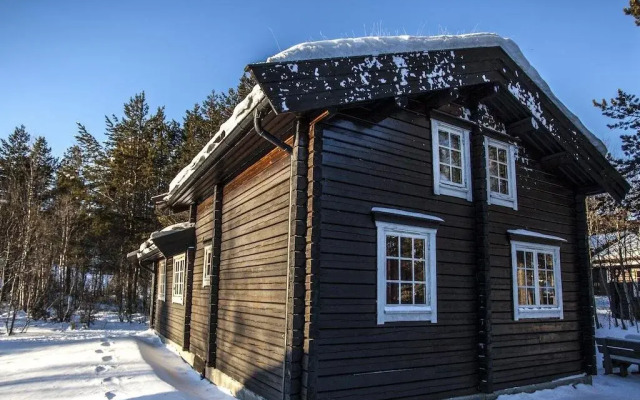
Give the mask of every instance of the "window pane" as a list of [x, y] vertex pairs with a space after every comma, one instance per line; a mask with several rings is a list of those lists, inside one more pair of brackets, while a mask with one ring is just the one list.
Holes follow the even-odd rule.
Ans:
[[450, 152], [451, 151], [446, 148], [440, 147], [439, 150], [440, 163], [449, 164], [451, 161]]
[[548, 253], [545, 254], [547, 268], [549, 269], [553, 269], [554, 264], [553, 261], [553, 255]]
[[424, 239], [414, 239], [414, 258], [419, 259], [423, 259], [425, 258], [424, 253], [425, 255], [425, 243]]
[[526, 286], [525, 275], [525, 269], [518, 268], [517, 273], [517, 284], [519, 287]]
[[451, 171], [449, 166], [441, 164], [440, 167], [440, 176], [441, 180], [447, 181], [451, 181]]
[[445, 146], [449, 146], [449, 137], [448, 133], [443, 131], [439, 131], [439, 144]]
[[534, 284], [534, 280], [533, 282], [534, 276], [534, 270], [532, 269], [526, 269], [525, 272], [525, 286], [533, 286]]
[[414, 288], [414, 298], [415, 304], [426, 304], [426, 294], [425, 292], [426, 288], [424, 284], [415, 283]]
[[497, 151], [496, 147], [492, 146], [489, 146], [489, 159], [492, 160], [497, 160]]
[[412, 272], [412, 261], [410, 260], [402, 260], [401, 263], [401, 280], [406, 281], [410, 281], [413, 279]]
[[452, 175], [451, 181], [455, 183], [462, 184], [462, 170], [459, 168], [453, 168], [451, 169]]
[[499, 164], [498, 169], [499, 177], [506, 179], [508, 178], [507, 173], [507, 169], [506, 165], [502, 164]]
[[546, 265], [545, 260], [545, 254], [543, 253], [537, 253], [538, 268], [540, 269], [544, 269], [546, 268], [545, 265]]
[[451, 145], [450, 147], [454, 149], [458, 149], [458, 151], [461, 147], [460, 135], [452, 134], [451, 137]]
[[399, 255], [398, 252], [398, 236], [387, 236], [386, 243], [387, 241], [387, 256], [391, 256], [396, 257]]
[[525, 262], [527, 267], [532, 268], [533, 266], [533, 252], [525, 252]]
[[389, 304], [399, 304], [399, 284], [397, 283], [387, 283], [387, 299], [386, 303]]
[[406, 284], [403, 283], [401, 286], [401, 304], [413, 304], [413, 284], [410, 283]]
[[507, 153], [505, 149], [498, 149], [498, 161], [505, 163], [507, 162]]
[[387, 259], [387, 280], [399, 280], [399, 263], [397, 259]]
[[489, 168], [490, 177], [491, 176], [498, 176], [498, 163], [494, 161], [490, 161]]
[[534, 303], [534, 288], [519, 288], [518, 291], [518, 301], [520, 305], [533, 305]]
[[461, 154], [461, 152], [457, 151], [452, 151], [450, 152], [451, 158], [451, 165], [459, 167], [462, 165]]
[[499, 181], [500, 185], [500, 190], [498, 191], [502, 194], [508, 195], [509, 193], [508, 182], [509, 181], [500, 179]]
[[425, 265], [424, 261], [415, 261], [414, 264], [415, 277], [414, 280], [417, 281], [425, 281]]
[[517, 251], [517, 267], [519, 268], [523, 268], [525, 267], [524, 260], [524, 252], [522, 251]]
[[498, 192], [499, 188], [498, 179], [493, 177], [491, 177], [490, 180], [490, 190], [493, 192]]
[[412, 239], [409, 237], [401, 237], [401, 257], [404, 257], [411, 258], [413, 253], [412, 244]]

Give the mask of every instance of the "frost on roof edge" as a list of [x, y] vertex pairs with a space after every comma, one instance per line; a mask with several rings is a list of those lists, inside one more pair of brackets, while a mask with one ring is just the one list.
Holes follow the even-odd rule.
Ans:
[[528, 76], [551, 100], [603, 155], [607, 155], [607, 149], [603, 142], [584, 126], [580, 119], [567, 108], [553, 93], [548, 85], [533, 66], [527, 60], [515, 42], [508, 38], [502, 37], [494, 33], [472, 33], [474, 34], [430, 36], [391, 36], [348, 38], [307, 42], [295, 45], [267, 59], [267, 62], [291, 62], [314, 59], [360, 56], [422, 51], [453, 50], [466, 48], [489, 47], [501, 47]]

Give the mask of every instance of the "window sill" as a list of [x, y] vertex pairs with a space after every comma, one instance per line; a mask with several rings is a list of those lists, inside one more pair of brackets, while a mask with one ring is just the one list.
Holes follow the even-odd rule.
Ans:
[[403, 306], [393, 307], [385, 306], [383, 315], [378, 315], [378, 324], [382, 324], [391, 322], [414, 321], [429, 321], [433, 323], [437, 323], [436, 313], [433, 312], [431, 307], [421, 307]]
[[172, 299], [172, 303], [177, 304], [183, 305], [183, 299], [181, 298], [177, 299]]
[[472, 197], [470, 188], [450, 185], [444, 183], [440, 183], [438, 190], [435, 194], [438, 195], [443, 195], [455, 197], [464, 199], [468, 201], [472, 201]]
[[489, 199], [489, 204], [491, 205], [495, 205], [507, 207], [512, 208], [517, 211], [517, 204], [516, 199], [512, 198], [504, 197], [492, 194], [490, 194]]
[[559, 308], [518, 308], [516, 313], [515, 320], [530, 319], [563, 319], [563, 311]]

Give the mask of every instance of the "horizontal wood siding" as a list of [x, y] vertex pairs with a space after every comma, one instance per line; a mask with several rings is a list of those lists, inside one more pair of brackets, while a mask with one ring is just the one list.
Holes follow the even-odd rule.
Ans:
[[284, 357], [284, 329], [288, 233], [290, 172], [290, 162], [288, 154], [279, 149], [273, 151], [223, 187], [221, 248], [216, 363], [217, 368], [242, 383], [250, 390], [268, 399], [281, 399], [282, 368]]
[[[547, 381], [560, 377], [582, 373], [581, 361], [581, 340], [579, 307], [580, 295], [580, 277], [578, 273], [576, 235], [575, 192], [555, 176], [542, 170], [537, 162], [528, 158], [526, 151], [519, 149], [520, 156], [516, 162], [518, 191], [518, 210], [497, 206], [489, 206], [491, 267], [494, 376], [495, 390], [510, 387]], [[563, 290], [564, 320], [544, 319], [514, 321], [512, 266], [509, 240], [506, 230], [522, 228], [564, 238], [568, 242], [562, 244], [560, 252]]]
[[193, 275], [193, 284], [191, 318], [191, 332], [190, 351], [195, 354], [199, 361], [205, 362], [207, 355], [207, 345], [208, 337], [210, 286], [204, 286], [203, 276], [204, 258], [204, 246], [211, 244], [213, 230], [212, 197], [209, 197], [198, 205], [197, 210], [196, 228], [195, 232], [196, 236], [196, 245], [195, 260]]
[[172, 302], [173, 268], [173, 258], [169, 257], [166, 262], [166, 290], [165, 301], [156, 299], [157, 311], [156, 331], [165, 337], [181, 346], [183, 345], [184, 321], [184, 306], [180, 304]]
[[[392, 116], [377, 123], [340, 114], [322, 125], [322, 189], [320, 239], [319, 295], [321, 299], [317, 317], [317, 387], [319, 399], [352, 399], [441, 398], [475, 393], [478, 382], [476, 354], [477, 332], [476, 276], [473, 203], [454, 197], [433, 195], [433, 188], [430, 122], [427, 116], [407, 111], [397, 111]], [[437, 232], [438, 323], [434, 324], [426, 322], [376, 324], [376, 228], [371, 212], [371, 207], [388, 207], [432, 214], [444, 219]]]

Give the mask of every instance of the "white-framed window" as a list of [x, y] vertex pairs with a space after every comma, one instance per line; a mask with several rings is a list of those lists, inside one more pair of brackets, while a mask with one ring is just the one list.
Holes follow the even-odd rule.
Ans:
[[426, 321], [437, 322], [436, 263], [436, 229], [419, 227], [386, 222], [377, 221], [377, 307], [377, 324], [396, 321]]
[[184, 292], [184, 282], [185, 278], [186, 262], [186, 257], [184, 253], [173, 258], [173, 279], [172, 302], [174, 303], [183, 304]]
[[158, 261], [158, 292], [157, 299], [165, 302], [166, 294], [166, 259]]
[[210, 286], [210, 280], [212, 273], [212, 246], [213, 245], [209, 244], [204, 247], [203, 270], [203, 286]]
[[516, 241], [511, 241], [511, 250], [513, 277], [513, 292], [514, 316], [515, 320], [535, 318], [563, 318], [562, 285], [560, 263], [560, 247], [556, 246]]
[[434, 119], [431, 120], [432, 136], [433, 170], [434, 184], [434, 193], [437, 195], [447, 195], [472, 200], [471, 179], [470, 146], [469, 131]]
[[516, 179], [515, 158], [516, 146], [512, 144], [499, 141], [489, 138], [485, 138], [486, 167], [487, 169], [488, 203], [509, 207], [517, 211], [517, 192]]

